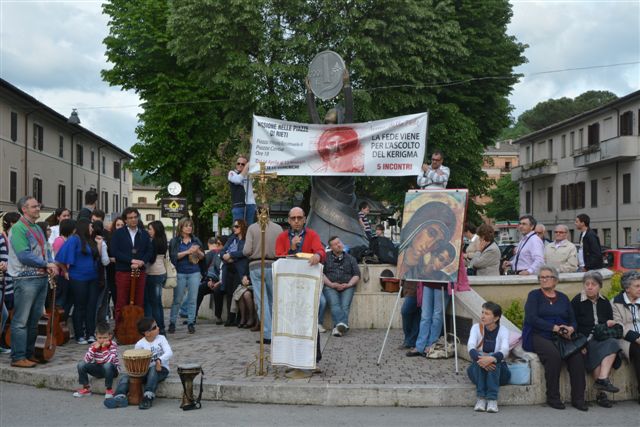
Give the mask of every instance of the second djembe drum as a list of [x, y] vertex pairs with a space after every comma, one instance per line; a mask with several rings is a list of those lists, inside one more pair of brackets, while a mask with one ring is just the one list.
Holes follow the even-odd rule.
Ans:
[[151, 350], [139, 349], [125, 350], [123, 354], [123, 359], [129, 378], [129, 385], [128, 402], [132, 405], [136, 405], [140, 403], [142, 399], [142, 381], [148, 371], [152, 355]]

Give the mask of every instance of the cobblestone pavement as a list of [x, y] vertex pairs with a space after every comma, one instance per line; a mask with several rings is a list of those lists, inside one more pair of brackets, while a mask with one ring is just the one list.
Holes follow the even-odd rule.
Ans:
[[[276, 371], [270, 368], [268, 376], [246, 375], [247, 365], [254, 361], [259, 351], [259, 333], [235, 327], [224, 327], [205, 320], [199, 320], [194, 335], [188, 335], [186, 325], [178, 324], [176, 333], [167, 336], [174, 352], [170, 367], [174, 373], [167, 381], [180, 381], [175, 372], [178, 365], [189, 363], [200, 363], [205, 373], [205, 383], [210, 382], [230, 381], [235, 382], [280, 383], [371, 384], [399, 385], [404, 384], [445, 385], [471, 385], [466, 374], [467, 361], [459, 360], [460, 373], [455, 375], [454, 359], [440, 360], [431, 360], [420, 357], [409, 358], [405, 356], [406, 350], [397, 349], [402, 342], [402, 332], [396, 329], [391, 331], [380, 366], [376, 363], [386, 330], [376, 329], [362, 329], [352, 330], [342, 337], [332, 337], [329, 332], [321, 334], [321, 344], [324, 349], [322, 361], [318, 364], [322, 372], [304, 380], [287, 379], [282, 374], [282, 368]], [[32, 370], [73, 378], [77, 377], [76, 364], [83, 356], [88, 346], [76, 344], [73, 340], [58, 348], [52, 361], [38, 366]], [[9, 355], [1, 355], [0, 366], [10, 370], [20, 370], [10, 367]], [[134, 346], [120, 346], [121, 352]], [[269, 346], [265, 346], [266, 354], [269, 355]]]

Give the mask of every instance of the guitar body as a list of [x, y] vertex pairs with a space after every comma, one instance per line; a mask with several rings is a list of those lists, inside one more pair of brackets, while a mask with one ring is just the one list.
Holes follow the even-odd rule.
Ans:
[[34, 353], [34, 357], [41, 363], [47, 362], [53, 358], [56, 348], [55, 340], [51, 328], [51, 320], [50, 315], [46, 314], [40, 318], [37, 326], [38, 330], [38, 335], [36, 339]]
[[[66, 344], [70, 339], [70, 332], [66, 322], [62, 320], [64, 315], [64, 310], [60, 306], [56, 306], [53, 312], [53, 331], [54, 339], [56, 346], [60, 346]], [[47, 313], [50, 314], [50, 312]]]
[[8, 311], [8, 317], [6, 321], [5, 326], [3, 333], [3, 339], [5, 347], [10, 348], [11, 346], [11, 324], [13, 313], [13, 309], [12, 309]]
[[136, 343], [143, 336], [138, 332], [137, 325], [138, 321], [144, 317], [144, 309], [141, 307], [134, 304], [135, 298], [135, 294], [137, 283], [137, 279], [139, 276], [139, 270], [136, 269], [131, 272], [130, 299], [130, 303], [122, 308], [121, 313], [120, 321], [116, 329], [116, 337], [119, 345], [128, 345]]

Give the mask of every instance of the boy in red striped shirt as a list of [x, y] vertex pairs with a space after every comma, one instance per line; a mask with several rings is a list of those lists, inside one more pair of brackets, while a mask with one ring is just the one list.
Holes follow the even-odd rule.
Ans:
[[112, 340], [113, 334], [109, 325], [105, 323], [99, 323], [96, 327], [96, 342], [89, 346], [83, 360], [77, 364], [79, 379], [79, 383], [83, 386], [72, 395], [75, 397], [91, 396], [91, 389], [88, 375], [105, 379], [105, 399], [113, 398], [113, 379], [118, 376], [120, 369], [120, 363], [118, 357], [118, 353], [117, 344]]

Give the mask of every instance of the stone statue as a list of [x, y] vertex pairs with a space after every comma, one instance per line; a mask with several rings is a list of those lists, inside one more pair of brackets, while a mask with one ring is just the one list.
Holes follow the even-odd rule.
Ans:
[[[307, 222], [308, 226], [317, 232], [324, 244], [332, 236], [337, 235], [349, 248], [364, 245], [368, 246], [369, 242], [362, 227], [358, 221], [355, 190], [355, 176], [313, 176], [311, 180], [312, 184], [310, 202], [310, 210]], [[345, 105], [344, 109], [340, 106], [330, 109], [325, 115], [324, 124], [340, 124], [353, 122], [353, 97], [347, 70], [345, 66], [342, 77]], [[306, 96], [308, 110], [313, 123], [321, 124], [320, 118], [316, 108], [315, 98], [308, 76], [306, 80], [307, 92]]]

